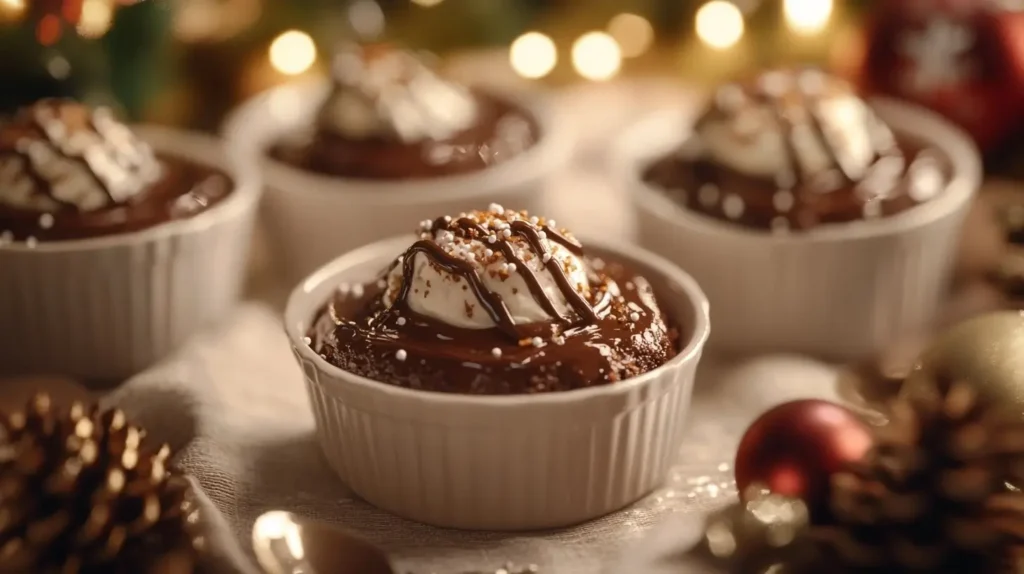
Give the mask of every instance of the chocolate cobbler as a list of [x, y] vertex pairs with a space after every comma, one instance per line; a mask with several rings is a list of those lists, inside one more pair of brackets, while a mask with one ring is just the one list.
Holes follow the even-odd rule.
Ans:
[[898, 214], [939, 195], [946, 187], [950, 176], [947, 160], [934, 149], [893, 132], [845, 82], [816, 70], [769, 71], [749, 81], [721, 86], [683, 146], [649, 166], [642, 177], [688, 210], [732, 224], [779, 233], [808, 230], [823, 225], [874, 219]]
[[308, 334], [310, 346], [327, 361], [344, 370], [371, 379], [408, 388], [443, 392], [491, 395], [564, 391], [613, 383], [648, 372], [676, 356], [681, 343], [676, 326], [663, 312], [649, 282], [621, 262], [591, 257], [569, 231], [557, 227], [555, 221], [492, 205], [488, 211], [476, 211], [422, 222], [417, 240], [391, 263], [378, 280], [367, 284], [342, 284], [320, 312]]
[[306, 170], [333, 176], [360, 179], [402, 180], [460, 174], [477, 171], [513, 158], [533, 146], [540, 136], [537, 121], [527, 110], [487, 92], [464, 87], [439, 75], [424, 57], [391, 45], [348, 45], [336, 54], [332, 70], [332, 86], [312, 128], [274, 146], [271, 152], [278, 159]]
[[0, 122], [0, 246], [17, 242], [31, 247], [40, 242], [84, 239], [146, 229], [173, 220], [192, 217], [208, 209], [226, 197], [234, 186], [223, 172], [175, 156], [156, 153], [105, 108], [91, 108], [69, 100], [44, 100], [20, 110], [9, 120]]

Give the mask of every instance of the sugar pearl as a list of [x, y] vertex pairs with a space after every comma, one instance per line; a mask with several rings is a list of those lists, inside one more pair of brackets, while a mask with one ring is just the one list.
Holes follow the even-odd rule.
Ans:
[[28, 236], [25, 242], [27, 247], [30, 248], [34, 248], [37, 246], [38, 242], [36, 238], [31, 236]]
[[312, 339], [310, 337], [306, 336], [307, 337], [303, 337], [303, 341], [306, 345], [310, 345], [312, 343]]
[[490, 235], [487, 239], [488, 243], [493, 244], [497, 242], [497, 237], [494, 235]]
[[509, 239], [511, 237], [512, 233], [510, 229], [507, 228], [502, 231], [502, 235], [505, 239]]
[[549, 253], [544, 253], [542, 256], [542, 261], [543, 263], [547, 263], [551, 261], [552, 257], [553, 256]]
[[502, 351], [500, 348], [496, 347], [491, 350], [492, 357], [496, 358], [500, 358], [502, 355]]
[[502, 215], [505, 211], [502, 205], [495, 203], [491, 203], [488, 210], [498, 215]]
[[547, 238], [547, 234], [543, 231], [541, 231], [537, 233], [538, 238], [542, 240], [548, 239]]
[[532, 345], [535, 347], [539, 347], [543, 345], [543, 340], [539, 337], [534, 337], [532, 340]]
[[718, 187], [712, 184], [705, 184], [700, 187], [698, 194], [698, 201], [705, 207], [712, 207], [718, 202], [719, 196], [719, 191]]
[[54, 223], [54, 215], [47, 213], [45, 213], [40, 216], [39, 223], [40, 227], [44, 229], [49, 229], [53, 227]]
[[402, 317], [399, 317], [396, 321], [397, 325], [400, 326], [404, 326], [407, 322], [406, 318]]
[[364, 296], [364, 288], [362, 284], [356, 284], [352, 286], [351, 291], [352, 295], [357, 298]]
[[634, 322], [639, 321], [641, 315], [637, 312], [631, 312], [629, 316], [630, 320]]
[[397, 360], [401, 361], [405, 361], [407, 357], [407, 352], [403, 349], [401, 349], [396, 352], [395, 356]]
[[774, 208], [779, 212], [787, 212], [791, 210], [795, 201], [794, 195], [788, 191], [779, 191], [774, 194], [772, 199]]
[[745, 210], [745, 206], [743, 200], [738, 195], [730, 194], [723, 200], [723, 211], [727, 218], [735, 220], [743, 216]]

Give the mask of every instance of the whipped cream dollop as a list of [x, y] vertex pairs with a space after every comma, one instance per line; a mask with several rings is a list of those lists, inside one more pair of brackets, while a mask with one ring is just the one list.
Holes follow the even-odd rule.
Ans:
[[594, 316], [589, 301], [592, 293], [580, 246], [568, 232], [556, 228], [555, 221], [492, 205], [487, 211], [477, 211], [421, 222], [418, 241], [397, 260], [388, 274], [384, 302], [392, 307], [402, 302], [411, 311], [455, 327], [470, 329], [501, 328], [515, 334], [517, 326], [556, 321], [569, 323]]
[[878, 157], [879, 151], [893, 148], [896, 144], [893, 133], [861, 98], [843, 81], [817, 70], [768, 71], [754, 81], [742, 84], [728, 84], [719, 88], [711, 105], [697, 124], [695, 144], [704, 157], [745, 175], [776, 180], [781, 188], [791, 188], [796, 182], [810, 180], [832, 171], [838, 165], [847, 179], [857, 181], [865, 177]]
[[448, 139], [474, 125], [478, 115], [478, 104], [472, 93], [465, 87], [441, 77], [417, 55], [388, 45], [350, 45], [340, 50], [335, 56], [333, 66], [333, 88], [321, 110], [319, 120], [320, 128], [350, 139], [395, 138], [407, 143]]
[[129, 202], [145, 191], [162, 177], [163, 168], [150, 147], [115, 118], [110, 110], [102, 107], [92, 108], [75, 102], [63, 100], [44, 100], [19, 111], [11, 121], [0, 125], [0, 205], [28, 211], [51, 212], [70, 207], [79, 211], [94, 211]]

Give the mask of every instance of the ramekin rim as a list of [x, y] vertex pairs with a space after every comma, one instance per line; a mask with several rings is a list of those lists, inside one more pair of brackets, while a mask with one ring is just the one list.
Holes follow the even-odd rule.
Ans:
[[355, 375], [329, 363], [304, 342], [305, 333], [299, 325], [308, 325], [311, 315], [325, 301], [311, 301], [313, 291], [322, 285], [334, 281], [337, 276], [352, 266], [378, 259], [382, 262], [407, 247], [413, 236], [404, 235], [378, 241], [349, 252], [321, 267], [296, 286], [289, 296], [284, 315], [284, 328], [293, 349], [320, 372], [335, 380], [392, 398], [410, 399], [439, 404], [502, 408], [515, 408], [532, 405], [556, 405], [624, 395], [638, 388], [648, 386], [668, 371], [681, 368], [698, 359], [708, 339], [711, 329], [709, 302], [696, 280], [684, 270], [659, 255], [629, 243], [628, 250], [597, 240], [582, 238], [585, 245], [591, 245], [655, 270], [666, 279], [679, 285], [694, 318], [687, 343], [676, 356], [657, 368], [624, 381], [575, 390], [527, 395], [472, 395], [408, 389]]

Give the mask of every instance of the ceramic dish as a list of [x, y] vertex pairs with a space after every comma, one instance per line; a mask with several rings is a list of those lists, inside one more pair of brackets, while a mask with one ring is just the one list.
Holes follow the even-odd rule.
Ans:
[[876, 220], [824, 226], [806, 232], [781, 235], [745, 229], [689, 212], [640, 179], [642, 169], [677, 146], [688, 136], [684, 112], [663, 112], [633, 126], [621, 139], [616, 150], [616, 178], [629, 190], [636, 212], [639, 241], [644, 246], [668, 258], [689, 271], [700, 282], [716, 312], [712, 344], [740, 351], [795, 351], [836, 359], [856, 358], [878, 351], [901, 336], [922, 332], [931, 325], [949, 285], [960, 230], [981, 179], [980, 154], [967, 135], [931, 112], [893, 100], [872, 101], [875, 111], [899, 135], [931, 145], [947, 157], [953, 170], [947, 189], [936, 198], [897, 215]]
[[412, 241], [411, 235], [378, 242], [346, 254], [313, 274], [292, 292], [285, 315], [286, 330], [304, 374], [317, 424], [320, 445], [334, 471], [361, 497], [393, 514], [435, 525], [467, 529], [520, 530], [561, 527], [592, 519], [624, 507], [656, 489], [677, 457], [689, 407], [694, 376], [709, 329], [709, 306], [695, 280], [665, 260], [636, 248], [601, 246], [599, 242], [585, 241], [590, 255], [623, 261], [649, 280], [667, 313], [681, 326], [685, 349], [660, 368], [623, 382], [567, 392], [508, 396], [473, 396], [410, 390], [355, 376], [326, 362], [304, 340], [312, 318], [340, 283], [370, 280]]
[[[225, 316], [233, 308], [241, 292], [260, 185], [252, 173], [232, 174], [236, 187], [227, 198], [196, 217], [163, 223], [142, 231], [81, 240], [42, 242], [30, 249], [23, 244], [0, 245], [0, 372], [54, 373], [94, 380], [120, 380], [148, 367], [168, 355], [195, 332]], [[132, 128], [159, 153], [168, 153], [214, 167], [227, 168], [220, 142], [213, 138], [160, 127]]]

